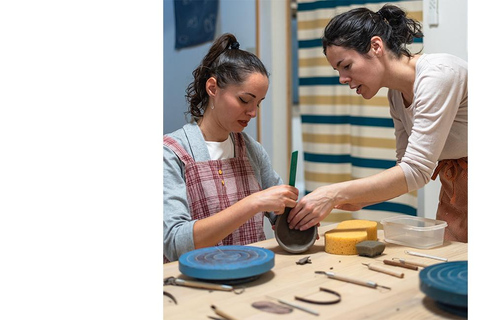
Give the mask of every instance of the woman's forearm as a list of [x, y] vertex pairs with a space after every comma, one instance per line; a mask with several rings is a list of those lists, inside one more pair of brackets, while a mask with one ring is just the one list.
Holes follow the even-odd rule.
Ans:
[[403, 171], [400, 166], [396, 166], [371, 176], [337, 184], [337, 194], [336, 205], [349, 204], [360, 204], [367, 205], [382, 202], [399, 196], [408, 192], [407, 183]]
[[193, 228], [193, 232], [195, 249], [212, 246], [215, 245], [241, 226], [258, 212], [253, 205], [249, 205], [250, 202], [248, 197], [239, 201], [233, 205], [209, 217], [196, 221]]
[[198, 248], [215, 245], [227, 236], [240, 227], [257, 213], [268, 211], [278, 214], [282, 214], [286, 207], [294, 207], [298, 198], [298, 189], [288, 185], [279, 185], [257, 192], [253, 193], [237, 202], [231, 206], [221, 211], [206, 218], [194, 222], [193, 233], [195, 248]]
[[381, 202], [398, 196], [408, 191], [406, 180], [403, 171], [398, 165], [372, 176], [329, 185], [318, 188], [301, 199], [291, 211], [288, 218], [290, 227], [301, 230], [305, 230], [317, 224], [322, 220], [335, 208], [340, 208], [344, 206], [351, 210], [358, 210], [362, 205]]

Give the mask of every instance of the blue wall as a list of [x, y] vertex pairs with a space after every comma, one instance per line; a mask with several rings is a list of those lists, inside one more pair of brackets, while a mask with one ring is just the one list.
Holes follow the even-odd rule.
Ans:
[[[180, 50], [174, 50], [175, 40], [175, 31], [174, 0], [164, 0], [164, 39], [163, 37], [164, 53], [163, 64], [164, 72], [164, 95], [163, 99], [164, 117], [163, 129], [164, 133], [169, 133], [183, 126], [186, 122], [184, 112], [187, 112], [187, 104], [185, 98], [185, 90], [190, 82], [193, 80], [192, 71], [196, 68], [208, 51], [212, 43], [211, 42], [197, 46]], [[219, 7], [219, 12], [216, 29], [216, 37], [227, 32], [234, 34], [237, 38], [242, 49], [251, 51], [255, 49], [255, 0], [220, 0]], [[256, 121], [252, 121], [245, 131], [256, 138]]]

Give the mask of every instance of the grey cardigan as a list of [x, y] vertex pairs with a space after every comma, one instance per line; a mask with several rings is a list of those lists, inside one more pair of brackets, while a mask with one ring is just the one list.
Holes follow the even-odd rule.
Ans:
[[[194, 250], [193, 231], [193, 226], [196, 220], [192, 220], [192, 217], [190, 213], [185, 182], [184, 167], [183, 163], [170, 148], [163, 146], [163, 180], [164, 185], [163, 192], [163, 227], [164, 245], [163, 252], [166, 258], [171, 261], [178, 260], [181, 254]], [[268, 154], [261, 145], [246, 133], [242, 133], [245, 143], [248, 157], [261, 188], [263, 190], [273, 186], [283, 184], [283, 182], [279, 175], [273, 170]], [[172, 133], [166, 135], [173, 138], [193, 157], [195, 161], [207, 161], [211, 160], [204, 138], [197, 123], [187, 124], [182, 128]], [[276, 216], [272, 213], [268, 213], [267, 216], [272, 224]]]

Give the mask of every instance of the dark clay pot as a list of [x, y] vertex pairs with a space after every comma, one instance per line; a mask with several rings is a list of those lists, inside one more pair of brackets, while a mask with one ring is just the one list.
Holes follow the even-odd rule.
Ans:
[[290, 229], [287, 222], [287, 218], [290, 212], [291, 208], [287, 208], [283, 214], [278, 216], [275, 223], [275, 236], [278, 243], [285, 251], [292, 253], [301, 253], [306, 251], [313, 245], [316, 240], [317, 234], [317, 227], [315, 226], [303, 231], [292, 229]]

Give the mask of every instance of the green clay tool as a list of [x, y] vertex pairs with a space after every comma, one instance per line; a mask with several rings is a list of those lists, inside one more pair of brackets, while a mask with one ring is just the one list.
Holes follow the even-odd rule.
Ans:
[[290, 170], [289, 185], [294, 187], [295, 185], [296, 175], [297, 167], [298, 151], [293, 151], [292, 154], [291, 159]]

